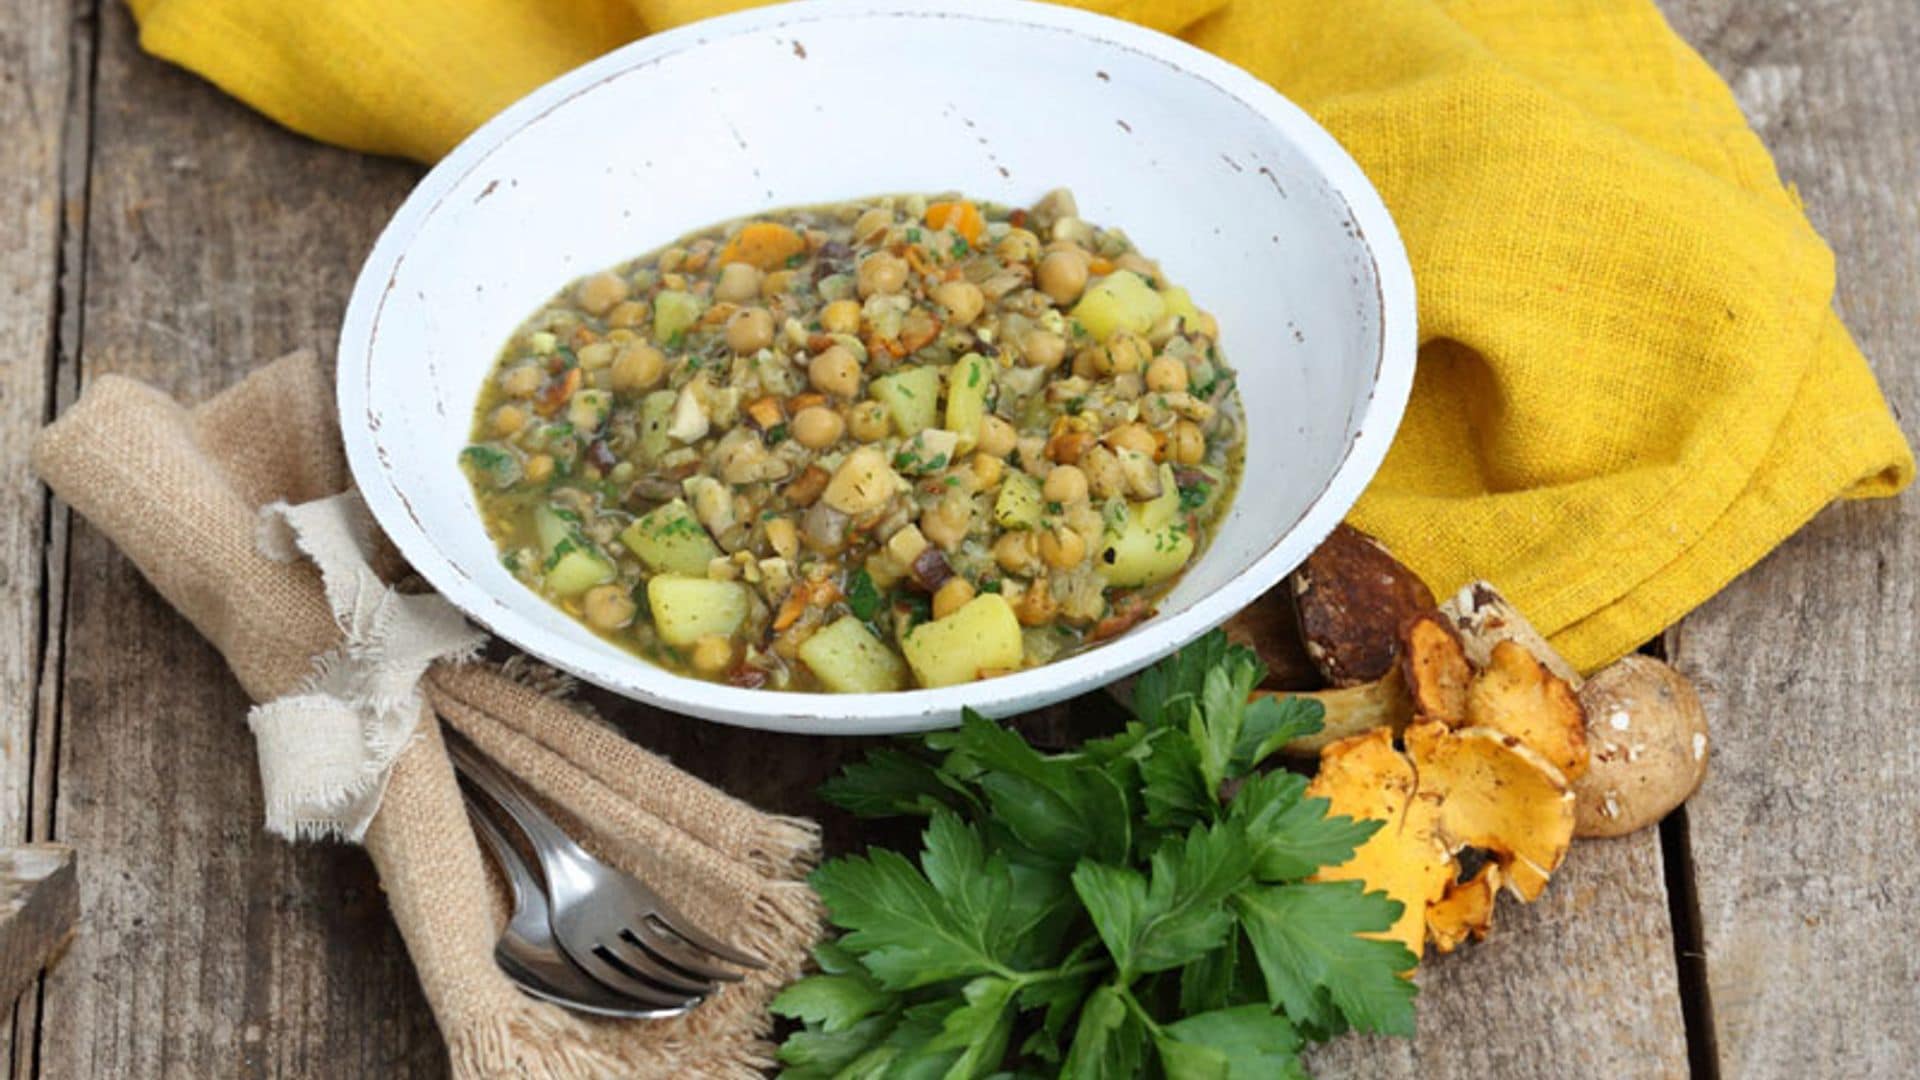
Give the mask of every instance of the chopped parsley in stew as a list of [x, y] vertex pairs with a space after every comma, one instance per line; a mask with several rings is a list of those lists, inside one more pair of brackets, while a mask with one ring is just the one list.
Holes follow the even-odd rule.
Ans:
[[511, 574], [611, 642], [676, 671], [745, 687], [861, 693], [956, 684], [1038, 666], [1120, 634], [1142, 619], [1203, 548], [1238, 479], [1245, 421], [1232, 372], [1216, 348], [1217, 324], [1118, 230], [1082, 221], [1068, 192], [1054, 191], [1029, 210], [945, 197], [885, 197], [770, 213], [696, 233], [667, 248], [572, 283], [512, 335], [478, 401], [472, 443], [460, 455], [487, 525]]

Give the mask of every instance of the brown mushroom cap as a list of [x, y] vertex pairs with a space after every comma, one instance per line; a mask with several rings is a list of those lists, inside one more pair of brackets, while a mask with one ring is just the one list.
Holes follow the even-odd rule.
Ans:
[[1705, 711], [1691, 683], [1671, 666], [1651, 657], [1631, 654], [1591, 677], [1578, 693], [1587, 715], [1588, 772], [1576, 781], [1576, 835], [1584, 837], [1621, 836], [1657, 822], [1692, 795], [1704, 778], [1710, 751]]
[[1377, 681], [1392, 669], [1396, 660], [1398, 627], [1410, 617], [1435, 608], [1435, 598], [1424, 582], [1370, 535], [1342, 523], [1291, 576], [1301, 634], [1308, 655], [1333, 687], [1344, 687]]

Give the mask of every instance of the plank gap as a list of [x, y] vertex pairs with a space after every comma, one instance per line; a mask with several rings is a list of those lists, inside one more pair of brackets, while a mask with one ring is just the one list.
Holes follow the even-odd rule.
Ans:
[[1720, 1080], [1719, 1059], [1708, 980], [1700, 909], [1695, 881], [1687, 808], [1683, 804], [1659, 824], [1660, 842], [1689, 1065], [1693, 1080]]

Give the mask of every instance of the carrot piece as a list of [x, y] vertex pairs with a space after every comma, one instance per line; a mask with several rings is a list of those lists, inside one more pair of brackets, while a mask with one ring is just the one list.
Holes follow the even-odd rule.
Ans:
[[790, 413], [796, 414], [806, 408], [826, 404], [827, 400], [824, 394], [817, 392], [810, 391], [798, 394], [789, 399], [787, 403], [787, 408]]
[[1113, 273], [1116, 265], [1110, 260], [1102, 256], [1095, 255], [1088, 261], [1088, 271], [1091, 276], [1103, 276]]
[[724, 265], [733, 262], [749, 263], [764, 271], [770, 271], [780, 267], [791, 257], [804, 253], [807, 247], [805, 238], [787, 226], [769, 222], [755, 222], [744, 227], [730, 239], [719, 255], [719, 264]]
[[932, 229], [953, 228], [971, 246], [976, 246], [985, 228], [985, 221], [977, 206], [967, 201], [934, 202], [928, 206], [925, 217], [926, 224]]
[[808, 605], [809, 588], [804, 582], [792, 586], [773, 619], [772, 628], [777, 632], [786, 630], [795, 623], [804, 612]]

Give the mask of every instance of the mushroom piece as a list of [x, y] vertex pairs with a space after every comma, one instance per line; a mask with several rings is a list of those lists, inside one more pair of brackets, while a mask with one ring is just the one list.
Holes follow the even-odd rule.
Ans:
[[1512, 641], [1523, 647], [1574, 690], [1578, 691], [1584, 681], [1580, 675], [1497, 589], [1486, 581], [1476, 581], [1464, 587], [1440, 607], [1441, 612], [1452, 622], [1460, 637], [1470, 662], [1479, 667], [1487, 666], [1494, 646], [1501, 641]]
[[1313, 881], [1359, 880], [1370, 890], [1383, 891], [1402, 904], [1402, 912], [1391, 927], [1380, 936], [1401, 942], [1418, 958], [1426, 941], [1428, 906], [1442, 899], [1454, 874], [1453, 859], [1436, 836], [1437, 815], [1434, 801], [1417, 798], [1418, 779], [1411, 761], [1394, 748], [1392, 734], [1383, 728], [1334, 742], [1322, 753], [1319, 771], [1308, 786], [1306, 795], [1329, 800], [1328, 814], [1383, 822], [1381, 828], [1359, 846], [1348, 861], [1316, 872]]
[[1336, 741], [1378, 729], [1397, 737], [1414, 715], [1413, 705], [1402, 676], [1397, 669], [1378, 681], [1357, 686], [1311, 692], [1289, 692], [1264, 689], [1256, 690], [1252, 696], [1294, 697], [1319, 703], [1323, 708], [1322, 727], [1319, 732], [1291, 740], [1281, 748], [1284, 753], [1297, 756], [1316, 755]]
[[1484, 940], [1489, 931], [1501, 877], [1499, 865], [1490, 861], [1469, 879], [1452, 882], [1441, 899], [1429, 905], [1427, 913], [1428, 939], [1439, 953], [1449, 953], [1470, 937], [1474, 940]]
[[1400, 669], [1411, 694], [1415, 713], [1425, 719], [1439, 720], [1457, 728], [1466, 722], [1470, 687], [1475, 674], [1459, 636], [1436, 610], [1418, 614], [1401, 625], [1398, 636]]
[[[1357, 880], [1402, 902], [1402, 915], [1383, 936], [1403, 942], [1418, 955], [1429, 939], [1443, 952], [1490, 930], [1495, 892], [1501, 885], [1525, 903], [1536, 899], [1564, 859], [1573, 837], [1573, 795], [1564, 777], [1545, 757], [1501, 731], [1472, 727], [1456, 730], [1439, 721], [1423, 720], [1405, 729], [1405, 751], [1395, 750], [1392, 734], [1385, 727], [1337, 741], [1322, 751], [1320, 768], [1306, 794], [1328, 800], [1330, 813], [1385, 822], [1345, 863], [1321, 869], [1313, 880]], [[1462, 882], [1459, 857], [1471, 848], [1489, 854], [1492, 863]]]
[[1710, 751], [1705, 711], [1690, 681], [1670, 666], [1649, 656], [1629, 655], [1591, 677], [1581, 689], [1578, 698], [1586, 710], [1590, 768], [1573, 786], [1576, 797], [1576, 836], [1605, 837], [1624, 835], [1657, 822], [1692, 795], [1704, 778]]
[[1401, 624], [1435, 607], [1435, 598], [1424, 582], [1372, 536], [1342, 523], [1290, 577], [1302, 635], [1308, 654], [1330, 684], [1338, 688], [1380, 680], [1394, 665]]
[[1467, 692], [1466, 723], [1488, 728], [1513, 736], [1543, 755], [1569, 780], [1577, 780], [1587, 772], [1589, 761], [1585, 711], [1573, 689], [1514, 639], [1496, 642], [1489, 659], [1474, 678]]
[[1574, 797], [1563, 775], [1544, 756], [1513, 737], [1488, 728], [1448, 729], [1444, 724], [1425, 722], [1412, 725], [1406, 732], [1407, 753], [1419, 777], [1420, 796], [1438, 799], [1440, 810], [1438, 831], [1452, 854], [1469, 847], [1490, 851], [1501, 870], [1505, 888], [1526, 903], [1536, 899], [1564, 858], [1573, 838]]
[[1290, 588], [1283, 584], [1272, 589], [1224, 623], [1223, 629], [1230, 640], [1254, 651], [1268, 672], [1261, 686], [1276, 689], [1311, 689], [1321, 685], [1321, 678], [1305, 651], [1299, 631]]

